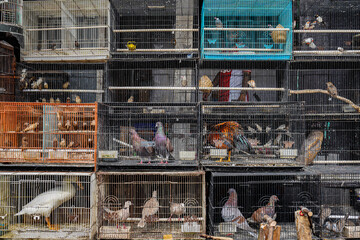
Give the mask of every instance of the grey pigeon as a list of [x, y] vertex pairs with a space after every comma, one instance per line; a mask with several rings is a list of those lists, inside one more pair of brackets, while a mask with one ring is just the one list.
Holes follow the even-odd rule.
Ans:
[[[165, 163], [168, 163], [168, 160], [170, 156], [170, 153], [172, 153], [174, 149], [170, 141], [165, 134], [163, 129], [163, 125], [161, 122], [157, 122], [156, 124], [157, 132], [156, 132], [154, 140], [155, 144], [155, 150], [158, 156], [159, 155], [163, 160], [163, 158], [167, 159], [165, 161]], [[164, 163], [162, 159], [161, 162], [159, 163]]]

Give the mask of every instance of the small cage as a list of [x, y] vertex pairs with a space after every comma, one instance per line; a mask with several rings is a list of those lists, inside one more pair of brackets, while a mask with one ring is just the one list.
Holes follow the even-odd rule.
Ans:
[[0, 172], [0, 184], [1, 188], [0, 199], [0, 238], [10, 239], [91, 239], [95, 235], [96, 213], [96, 197], [93, 193], [96, 186], [96, 182], [95, 174], [87, 173], [31, 172], [27, 173], [21, 172]]
[[205, 176], [203, 171], [196, 171], [194, 172], [124, 172], [119, 173], [101, 172], [97, 173], [99, 187], [98, 216], [98, 237], [101, 239], [162, 239], [168, 237], [175, 239], [198, 239], [200, 234], [205, 232], [205, 217], [206, 210], [205, 201]]
[[302, 206], [306, 207], [316, 213], [318, 212], [320, 205], [320, 197], [319, 178], [317, 174], [304, 171], [298, 172], [285, 171], [279, 172], [264, 171], [262, 172], [240, 172], [236, 173], [224, 172], [211, 172], [210, 179], [208, 201], [208, 230], [212, 235], [223, 236], [233, 235], [233, 239], [257, 239], [262, 216], [261, 211], [276, 220], [277, 224], [281, 227], [280, 239], [288, 240], [297, 238], [294, 215], [294, 212]]
[[171, 166], [194, 167], [198, 166], [198, 155], [197, 151], [198, 145], [198, 108], [196, 104], [185, 103], [181, 104], [160, 104], [128, 103], [106, 103], [98, 105], [98, 165], [113, 165], [147, 167], [164, 167]]
[[301, 0], [299, 3], [294, 5], [294, 50], [293, 54], [295, 59], [303, 59], [316, 57], [318, 59], [322, 58], [329, 59], [359, 58], [360, 48], [360, 32], [359, 28], [360, 22], [360, 3], [356, 0], [340, 0], [316, 2], [309, 0]]
[[114, 61], [110, 61], [108, 73], [109, 77], [108, 97], [107, 101], [116, 102], [165, 102], [169, 103], [173, 102], [180, 103], [196, 102], [196, 70], [194, 62], [191, 62], [185, 66], [177, 62], [157, 62], [155, 67], [150, 64], [142, 62], [129, 64], [124, 62]]
[[202, 160], [202, 165], [219, 166], [232, 166], [236, 165], [243, 166], [297, 166], [301, 164], [300, 157], [304, 152], [302, 145], [304, 141], [304, 132], [305, 128], [302, 104], [294, 102], [254, 103], [235, 102], [233, 103], [203, 103], [201, 106], [201, 112]]
[[0, 105], [0, 135], [0, 144], [1, 148], [0, 155], [0, 161], [10, 163], [28, 163], [44, 165], [53, 163], [70, 164], [94, 164], [95, 157], [96, 135], [96, 105], [92, 104], [53, 104], [31, 103], [13, 103], [5, 102]]
[[22, 16], [23, 0], [5, 0], [7, 1], [2, 1], [0, 7], [0, 24], [12, 25], [17, 26], [22, 26]]
[[87, 103], [102, 102], [104, 90], [103, 90], [105, 75], [104, 69], [105, 64], [99, 63], [100, 64], [84, 63], [78, 64], [54, 63], [50, 64], [43, 63], [33, 64], [22, 65], [19, 71], [19, 77], [17, 80], [16, 97], [17, 101], [22, 102], [72, 103]]
[[116, 51], [113, 56], [117, 58], [158, 58], [171, 56], [185, 58], [195, 58], [198, 54], [198, 42], [199, 36], [198, 32], [199, 10], [199, 5], [198, 0], [174, 1], [176, 0], [163, 0], [133, 1], [125, 0], [123, 1], [113, 1], [114, 11], [116, 13], [114, 31], [116, 44], [115, 45]]
[[89, 60], [103, 60], [108, 59], [110, 48], [110, 22], [111, 10], [109, 0], [67, 0], [59, 2], [54, 0], [47, 0], [45, 1], [24, 1], [24, 9], [25, 47], [23, 53], [24, 61], [66, 61]]
[[15, 96], [14, 95], [15, 70], [16, 68], [16, 61], [14, 53], [14, 47], [4, 41], [0, 41], [0, 63], [1, 61], [0, 70], [0, 101], [14, 101]]
[[269, 1], [249, 0], [244, 1], [220, 0], [204, 0], [203, 4], [201, 20], [201, 58], [206, 59], [216, 59], [239, 60], [243, 59], [254, 60], [286, 60], [291, 58], [292, 54], [292, 1], [288, 0]]

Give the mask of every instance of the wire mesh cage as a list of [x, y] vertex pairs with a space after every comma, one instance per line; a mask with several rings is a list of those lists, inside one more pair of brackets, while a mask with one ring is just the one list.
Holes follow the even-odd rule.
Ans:
[[360, 32], [359, 27], [360, 5], [359, 1], [354, 0], [338, 1], [340, 0], [316, 2], [308, 0], [301, 0], [294, 3], [294, 57], [298, 59], [300, 58], [315, 57], [319, 58], [322, 57], [326, 58], [330, 57], [341, 58], [358, 58], [360, 47]]
[[262, 172], [240, 172], [236, 173], [224, 172], [211, 172], [209, 180], [208, 211], [208, 230], [211, 234], [219, 236], [227, 236], [231, 235], [235, 239], [258, 239], [259, 231], [259, 224], [263, 222], [262, 218], [265, 214], [276, 220], [277, 225], [281, 227], [280, 239], [298, 239], [295, 225], [294, 212], [302, 206], [306, 207], [317, 213], [320, 207], [320, 183], [318, 174], [304, 171], [296, 172], [287, 171], [277, 172], [264, 171]]
[[198, 14], [199, 5], [198, 0], [188, 0], [182, 1], [168, 0], [170, 1], [160, 0], [134, 1], [125, 0], [123, 1], [112, 1], [116, 13], [114, 31], [116, 41], [114, 57], [119, 58], [144, 58], [157, 58], [171, 55], [179, 57], [193, 58], [197, 56], [198, 50], [198, 24], [199, 18]]
[[14, 93], [15, 69], [16, 71], [16, 61], [14, 53], [14, 49], [11, 45], [4, 41], [0, 41], [0, 63], [1, 61], [0, 70], [0, 101], [14, 101], [15, 96]]
[[0, 155], [0, 161], [10, 163], [27, 163], [44, 165], [53, 163], [70, 164], [94, 164], [95, 160], [96, 132], [96, 105], [92, 104], [54, 104], [32, 103], [15, 103], [3, 102], [0, 106], [0, 144], [1, 148]]
[[235, 60], [239, 59], [260, 60], [283, 60], [290, 59], [292, 54], [292, 1], [288, 0], [270, 1], [260, 1], [256, 0], [236, 1], [228, 0], [224, 1], [216, 0], [205, 0], [203, 3], [201, 19], [201, 58], [206, 59], [222, 59]]
[[1, 221], [0, 238], [11, 239], [90, 239], [95, 235], [96, 213], [96, 198], [95, 194], [89, 194], [95, 192], [96, 182], [95, 174], [87, 173], [31, 172], [26, 173], [22, 172], [0, 172], [0, 183], [1, 187], [0, 200]]
[[182, 102], [187, 103], [196, 101], [196, 68], [193, 66], [182, 66], [178, 63], [173, 64], [168, 62], [161, 62], [155, 67], [149, 66], [142, 63], [136, 63], [129, 66], [125, 63], [113, 61], [109, 65], [109, 69], [108, 73], [109, 77], [108, 97], [107, 101], [116, 102], [163, 102], [167, 103], [176, 102]]
[[24, 9], [25, 47], [23, 53], [24, 61], [60, 61], [69, 60], [73, 61], [80, 60], [104, 60], [108, 58], [110, 49], [110, 19], [111, 13], [110, 2], [107, 0], [68, 0], [59, 2], [54, 0], [48, 0], [44, 1], [24, 1]]
[[83, 63], [75, 65], [74, 64], [56, 63], [41, 63], [37, 64], [33, 64], [21, 65], [18, 71], [19, 78], [17, 80], [16, 97], [17, 101], [24, 102], [72, 103], [93, 103], [96, 101], [101, 102], [103, 99], [105, 76], [105, 64]]
[[196, 104], [185, 103], [181, 104], [173, 104], [115, 103], [98, 103], [98, 164], [107, 165], [137, 166], [142, 167], [164, 167], [171, 166], [194, 167], [198, 166], [197, 144], [199, 135], [198, 132], [198, 108]]
[[300, 157], [304, 152], [303, 148], [305, 124], [303, 114], [303, 107], [301, 103], [292, 102], [258, 103], [247, 103], [240, 102], [236, 103], [202, 103], [201, 108], [202, 165], [235, 166], [235, 165], [260, 166], [296, 166], [301, 164]]
[[99, 224], [98, 237], [102, 239], [161, 239], [165, 238], [180, 239], [198, 239], [200, 233], [205, 233], [205, 217], [206, 210], [205, 201], [205, 176], [203, 171], [196, 171], [194, 172], [121, 172], [123, 173], [98, 172], [97, 175], [99, 187], [98, 222]]
[[0, 23], [3, 24], [11, 25], [22, 26], [22, 16], [23, 0], [6, 0], [1, 2], [0, 7]]

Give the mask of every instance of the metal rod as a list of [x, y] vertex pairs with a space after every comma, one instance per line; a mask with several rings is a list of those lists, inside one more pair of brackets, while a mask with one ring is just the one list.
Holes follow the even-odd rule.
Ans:
[[204, 48], [205, 51], [214, 51], [212, 50], [219, 51], [252, 51], [269, 52], [281, 52], [285, 50], [281, 49], [271, 49], [255, 48]]
[[119, 140], [115, 138], [113, 138], [113, 141], [122, 145], [130, 148], [133, 149], [133, 146], [129, 144]]
[[[109, 86], [108, 90], [196, 90], [196, 87], [175, 87], [167, 86], [163, 87], [155, 86]], [[199, 90], [237, 90], [258, 91], [285, 91], [285, 88], [260, 88], [240, 87], [199, 87]]]
[[360, 160], [351, 160], [347, 161], [343, 160], [317, 160], [319, 161], [314, 161], [314, 164], [340, 164], [338, 163], [343, 164], [356, 164], [360, 163]]
[[112, 31], [116, 33], [124, 33], [141, 32], [198, 32], [198, 29], [116, 29]]
[[198, 49], [190, 48], [188, 49], [137, 49], [133, 51], [131, 51], [127, 49], [118, 49], [115, 51], [120, 52], [193, 52], [198, 51]]
[[360, 30], [348, 30], [340, 29], [336, 30], [332, 29], [328, 29], [326, 30], [293, 30], [294, 33], [360, 33]]
[[326, 50], [318, 51], [320, 50], [316, 50], [314, 51], [293, 51], [293, 54], [296, 55], [303, 55], [307, 54], [314, 55], [346, 55], [348, 53], [353, 53], [360, 54], [360, 50], [346, 50], [343, 52], [341, 52], [337, 50]]
[[104, 25], [100, 25], [102, 26], [92, 26], [76, 27], [77, 26], [69, 27], [65, 27], [49, 28], [37, 28], [31, 29], [33, 28], [27, 29], [24, 30], [26, 31], [47, 31], [58, 30], [75, 29], [86, 29], [103, 28], [108, 28], [108, 26]]
[[205, 31], [290, 31], [290, 28], [204, 28]]
[[97, 93], [104, 93], [104, 90], [95, 90], [79, 89], [41, 89], [43, 90], [35, 89], [24, 89], [23, 92], [75, 92], [73, 93], [78, 92]]

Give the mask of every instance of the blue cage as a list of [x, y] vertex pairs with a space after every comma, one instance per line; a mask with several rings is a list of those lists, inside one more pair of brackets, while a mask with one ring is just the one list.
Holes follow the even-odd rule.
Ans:
[[201, 19], [201, 59], [249, 60], [290, 60], [292, 51], [292, 1], [290, 0], [223, 0], [204, 0], [203, 5]]

